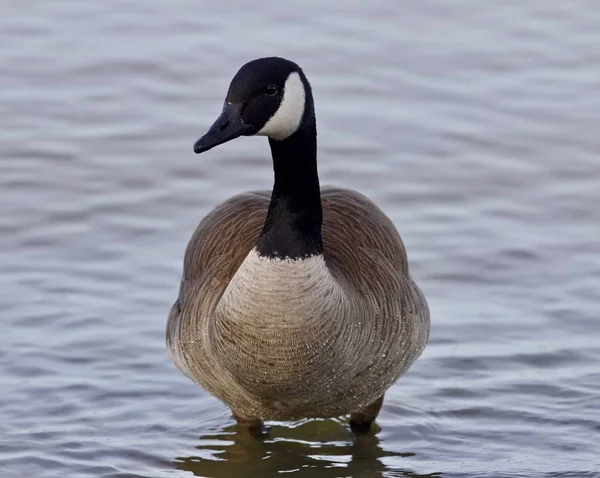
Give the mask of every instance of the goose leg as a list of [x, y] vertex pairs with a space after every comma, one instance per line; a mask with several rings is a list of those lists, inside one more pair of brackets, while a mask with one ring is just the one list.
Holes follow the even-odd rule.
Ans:
[[383, 395], [365, 407], [351, 414], [350, 419], [350, 428], [355, 433], [365, 433], [369, 431], [372, 424], [379, 413], [383, 403]]
[[245, 428], [249, 431], [251, 435], [260, 435], [263, 430], [263, 422], [261, 419], [254, 417], [246, 417], [237, 413], [233, 409], [232, 411], [233, 415], [239, 425]]

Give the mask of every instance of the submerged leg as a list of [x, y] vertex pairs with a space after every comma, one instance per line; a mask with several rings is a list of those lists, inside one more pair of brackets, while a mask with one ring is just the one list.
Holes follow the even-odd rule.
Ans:
[[233, 415], [239, 425], [247, 429], [251, 435], [256, 436], [262, 435], [263, 429], [263, 422], [261, 419], [254, 417], [246, 417], [237, 413], [233, 409], [232, 411]]
[[379, 413], [383, 403], [383, 395], [365, 407], [351, 414], [350, 419], [350, 428], [355, 433], [365, 433], [369, 431], [372, 424]]

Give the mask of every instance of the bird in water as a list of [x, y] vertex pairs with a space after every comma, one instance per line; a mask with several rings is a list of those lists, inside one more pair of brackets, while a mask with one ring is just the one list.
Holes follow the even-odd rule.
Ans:
[[375, 203], [356, 191], [339, 187], [320, 187], [317, 169], [317, 134], [313, 98], [310, 85], [302, 69], [293, 62], [279, 57], [260, 58], [243, 65], [231, 81], [220, 116], [193, 147], [198, 154], [241, 136], [268, 136], [275, 179], [272, 191], [247, 191], [222, 202], [200, 222], [187, 246], [179, 295], [169, 314], [167, 330], [167, 346], [173, 362], [189, 378], [229, 406], [238, 423], [252, 430], [262, 429], [264, 420], [283, 420], [350, 415], [350, 426], [355, 432], [368, 431], [380, 410], [386, 390], [416, 361], [427, 343], [430, 327], [429, 311], [425, 298], [411, 278], [405, 248], [396, 227]]

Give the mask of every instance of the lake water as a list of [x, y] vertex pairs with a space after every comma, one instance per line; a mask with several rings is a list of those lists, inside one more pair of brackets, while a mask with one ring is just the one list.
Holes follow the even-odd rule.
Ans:
[[[600, 477], [600, 9], [597, 1], [510, 0], [499, 2], [426, 0], [353, 2], [286, 2], [111, 0], [3, 1], [0, 29], [0, 477], [343, 477]], [[270, 437], [261, 442], [238, 430], [227, 408], [190, 382], [171, 365], [163, 342], [167, 313], [177, 294], [185, 245], [199, 220], [220, 201], [242, 190], [271, 187], [272, 172], [266, 139], [244, 138], [197, 157], [191, 147], [219, 112], [229, 80], [245, 61], [272, 53], [298, 61], [312, 83], [316, 101], [322, 183], [357, 188], [378, 202], [398, 226], [409, 252], [413, 274], [428, 299], [432, 314], [431, 340], [421, 359], [389, 392], [374, 435], [355, 438], [340, 419], [272, 424]]]

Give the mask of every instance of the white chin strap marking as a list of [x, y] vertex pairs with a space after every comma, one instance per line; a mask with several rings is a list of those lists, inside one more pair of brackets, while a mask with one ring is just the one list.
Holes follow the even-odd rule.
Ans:
[[305, 89], [301, 77], [297, 72], [293, 72], [288, 77], [285, 83], [283, 97], [279, 107], [275, 113], [257, 134], [270, 137], [276, 140], [284, 140], [293, 134], [299, 127], [304, 113], [305, 101]]

